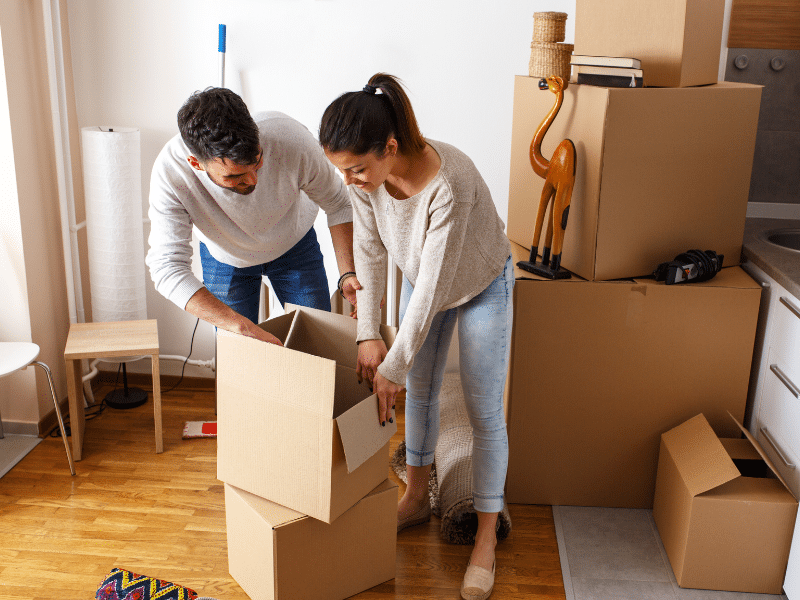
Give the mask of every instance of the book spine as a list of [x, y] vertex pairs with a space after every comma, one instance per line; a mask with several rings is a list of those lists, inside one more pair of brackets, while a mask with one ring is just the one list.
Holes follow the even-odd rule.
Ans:
[[[579, 73], [577, 79], [577, 84], [585, 84], [606, 87], [624, 88], [635, 87], [639, 88], [643, 87], [643, 78], [611, 75], [602, 75]], [[634, 84], [632, 86], [632, 79]]]

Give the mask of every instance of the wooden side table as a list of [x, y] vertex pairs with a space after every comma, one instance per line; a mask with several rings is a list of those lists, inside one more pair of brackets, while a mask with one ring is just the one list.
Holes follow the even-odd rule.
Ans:
[[70, 327], [64, 354], [66, 366], [68, 389], [70, 422], [74, 460], [81, 460], [85, 420], [84, 400], [83, 396], [81, 358], [106, 358], [151, 355], [152, 368], [156, 453], [163, 453], [163, 445], [159, 359], [159, 348], [157, 320], [146, 320], [97, 323], [74, 323]]

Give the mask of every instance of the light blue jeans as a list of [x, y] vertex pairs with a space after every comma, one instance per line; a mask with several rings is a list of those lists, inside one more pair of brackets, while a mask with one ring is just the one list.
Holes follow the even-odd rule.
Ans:
[[[513, 261], [509, 258], [502, 273], [480, 294], [463, 305], [438, 313], [407, 377], [405, 411], [406, 461], [410, 466], [426, 466], [432, 464], [438, 438], [440, 422], [438, 398], [444, 375], [448, 351], [456, 322], [458, 326], [460, 377], [466, 406], [473, 431], [473, 501], [476, 511], [491, 513], [502, 511], [504, 504], [504, 489], [508, 460], [508, 442], [504, 411], [504, 391], [508, 367], [513, 314], [512, 297], [514, 282]], [[401, 323], [413, 291], [411, 284], [404, 278], [401, 292], [400, 311]]]

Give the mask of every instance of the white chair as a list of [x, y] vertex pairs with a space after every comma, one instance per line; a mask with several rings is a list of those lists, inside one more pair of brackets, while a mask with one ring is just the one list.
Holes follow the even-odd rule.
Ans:
[[[49, 367], [45, 364], [36, 360], [41, 350], [36, 343], [14, 342], [0, 342], [0, 378], [32, 365], [40, 367], [44, 370], [47, 376], [61, 434], [65, 447], [69, 463], [71, 474], [76, 475], [72, 454], [68, 441], [63, 420]], [[0, 438], [3, 438], [2, 422], [0, 419]]]

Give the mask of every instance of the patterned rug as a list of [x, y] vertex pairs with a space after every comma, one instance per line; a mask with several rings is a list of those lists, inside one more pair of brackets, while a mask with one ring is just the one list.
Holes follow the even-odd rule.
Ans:
[[[473, 544], [477, 526], [477, 517], [472, 500], [472, 431], [467, 414], [458, 373], [446, 373], [440, 394], [440, 432], [429, 484], [429, 491], [433, 513], [441, 519], [441, 535], [443, 539], [452, 543], [469, 545]], [[401, 442], [392, 458], [391, 466], [401, 480], [406, 481], [405, 442]], [[499, 542], [507, 538], [511, 530], [511, 521], [507, 506], [499, 514], [497, 537]]]

